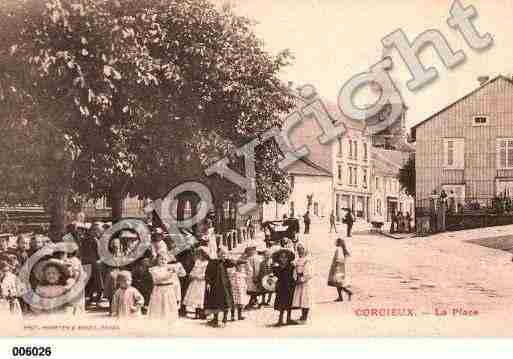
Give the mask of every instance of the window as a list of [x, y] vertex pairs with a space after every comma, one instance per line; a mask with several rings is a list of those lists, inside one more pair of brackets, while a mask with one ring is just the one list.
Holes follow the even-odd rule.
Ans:
[[352, 140], [350, 140], [348, 141], [349, 145], [349, 149], [348, 153], [350, 159], [351, 158], [353, 157], [353, 149]]
[[338, 180], [341, 181], [342, 179], [342, 165], [338, 165]]
[[188, 200], [186, 200], [184, 206], [184, 219], [188, 219], [191, 218], [192, 214], [192, 206], [190, 201]]
[[378, 199], [376, 201], [376, 214], [381, 215], [381, 201], [382, 200]]
[[105, 204], [104, 208], [112, 208], [112, 200], [110, 195], [107, 195], [105, 198]]
[[294, 216], [295, 212], [295, 210], [294, 201], [291, 201], [290, 204], [290, 215], [293, 216]]
[[367, 169], [363, 169], [363, 177], [362, 182], [363, 188], [367, 188]]
[[479, 116], [475, 116], [473, 117], [473, 121], [472, 125], [475, 126], [486, 126], [488, 123], [488, 117], [486, 116], [481, 115]]
[[98, 209], [107, 209], [111, 208], [112, 204], [111, 200], [110, 195], [105, 195], [107, 196], [102, 197], [98, 200], [95, 203], [95, 208]]
[[451, 169], [464, 169], [464, 139], [460, 138], [445, 138], [444, 141], [444, 168]]
[[368, 160], [368, 150], [367, 143], [364, 143], [363, 146], [364, 153], [363, 156], [363, 160], [366, 161]]
[[348, 166], [349, 176], [349, 185], [352, 186], [356, 186], [358, 183], [357, 172], [357, 168], [352, 166]]
[[454, 141], [448, 141], [447, 143], [448, 147], [447, 154], [447, 165], [449, 166], [453, 166], [454, 164]]
[[315, 216], [319, 216], [319, 207], [318, 202], [314, 202], [314, 214]]
[[497, 139], [497, 167], [501, 169], [513, 169], [513, 138], [506, 139]]
[[340, 138], [338, 138], [338, 157], [342, 157], [342, 139]]
[[379, 177], [376, 177], [375, 180], [375, 186], [376, 190], [379, 190]]
[[354, 150], [353, 155], [354, 153], [354, 159], [357, 160], [358, 158], [358, 145], [357, 141], [354, 141]]

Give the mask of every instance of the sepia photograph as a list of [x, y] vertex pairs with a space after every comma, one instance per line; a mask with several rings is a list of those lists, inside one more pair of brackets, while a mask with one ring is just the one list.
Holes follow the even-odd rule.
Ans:
[[510, 30], [513, 3], [505, 0], [63, 0], [0, 0], [0, 320], [2, 337], [210, 337], [214, 338], [381, 337], [504, 337], [512, 334], [513, 280], [513, 35]]

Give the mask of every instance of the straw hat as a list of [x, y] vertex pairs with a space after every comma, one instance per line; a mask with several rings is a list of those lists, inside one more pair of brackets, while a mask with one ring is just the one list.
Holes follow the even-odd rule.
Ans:
[[291, 262], [295, 259], [295, 255], [293, 251], [289, 250], [290, 249], [283, 248], [273, 253], [272, 257], [273, 259], [273, 261], [278, 262], [280, 257], [284, 254], [286, 255], [289, 262]]
[[262, 286], [266, 291], [273, 292], [276, 290], [276, 284], [278, 280], [277, 277], [272, 274], [267, 274], [269, 275], [265, 275], [262, 279]]
[[54, 259], [50, 259], [48, 260], [42, 261], [38, 263], [34, 266], [33, 272], [35, 276], [38, 281], [44, 281], [44, 274], [47, 268], [52, 266], [58, 269], [62, 276], [66, 278], [70, 276], [69, 266], [65, 264], [62, 260]]

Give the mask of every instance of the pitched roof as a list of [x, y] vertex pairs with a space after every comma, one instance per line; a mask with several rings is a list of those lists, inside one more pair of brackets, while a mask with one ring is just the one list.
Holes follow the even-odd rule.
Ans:
[[303, 158], [298, 161], [294, 162], [287, 170], [288, 174], [311, 176], [315, 176], [332, 177], [330, 171], [315, 163], [311, 161], [306, 158]]
[[[363, 131], [366, 127], [364, 121], [358, 121], [344, 115], [340, 110], [337, 103], [330, 101], [325, 98], [320, 98], [325, 106], [328, 113], [333, 123], [336, 123], [342, 120], [346, 126], [350, 128]], [[290, 89], [291, 94], [294, 96], [297, 107], [308, 104], [299, 94], [295, 89]]]
[[385, 162], [384, 160], [376, 156], [373, 160], [373, 172], [375, 173], [388, 175], [392, 176], [397, 174], [399, 170], [395, 167], [394, 166], [390, 166], [390, 164]]
[[409, 152], [393, 150], [389, 150], [378, 148], [373, 148], [373, 156], [375, 168], [378, 171], [388, 173], [397, 173], [400, 168], [406, 163], [411, 153]]
[[443, 112], [444, 112], [460, 102], [471, 96], [475, 94], [492, 83], [493, 83], [499, 79], [504, 80], [513, 85], [513, 81], [509, 78], [501, 74], [481, 85], [464, 96], [457, 100], [435, 113], [424, 120], [411, 127], [411, 131], [413, 139], [416, 140], [416, 129], [421, 125], [432, 119]]

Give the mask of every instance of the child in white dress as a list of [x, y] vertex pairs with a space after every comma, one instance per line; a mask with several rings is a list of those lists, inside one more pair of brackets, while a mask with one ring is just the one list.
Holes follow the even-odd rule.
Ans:
[[174, 268], [172, 280], [174, 287], [174, 292], [175, 290], [177, 304], [180, 309], [181, 306], [181, 294], [182, 290], [181, 287], [180, 278], [184, 278], [187, 274], [183, 266], [180, 262], [177, 262], [176, 258], [173, 253], [172, 255], [170, 252], [169, 257], [169, 262], [168, 260], [169, 265], [173, 267]]
[[17, 282], [17, 277], [12, 273], [12, 269], [9, 263], [5, 261], [0, 261], [0, 317], [15, 316], [21, 316], [21, 307], [18, 299], [19, 293]]
[[151, 295], [148, 308], [148, 315], [153, 319], [167, 320], [174, 323], [178, 318], [177, 294], [175, 292], [175, 285], [174, 280], [176, 276], [175, 266], [168, 263], [168, 257], [167, 252], [161, 252], [156, 256], [157, 265], [149, 269], [152, 277], [154, 286]]
[[144, 298], [138, 290], [131, 286], [132, 276], [130, 272], [126, 271], [122, 271], [118, 273], [117, 278], [119, 285], [119, 289], [117, 289], [112, 300], [112, 306], [111, 315], [118, 318], [137, 317], [141, 316], [141, 309], [144, 304]]
[[248, 308], [255, 307], [259, 307], [258, 302], [258, 296], [260, 293], [259, 278], [259, 274], [260, 264], [263, 258], [257, 253], [256, 244], [250, 243], [246, 248], [244, 257], [247, 262], [246, 266], [247, 282], [247, 291], [250, 296]]
[[247, 274], [245, 270], [246, 261], [238, 261], [235, 268], [228, 269], [228, 275], [232, 289], [233, 296], [234, 302], [234, 306], [231, 310], [231, 320], [235, 322], [235, 310], [237, 308], [238, 320], [243, 320], [246, 318], [242, 316], [242, 311], [244, 306], [248, 304], [249, 298], [247, 292]]
[[312, 270], [312, 265], [306, 249], [303, 244], [299, 243], [297, 246], [298, 257], [295, 262], [295, 271], [294, 275], [296, 282], [293, 298], [292, 308], [300, 308], [302, 312], [299, 322], [300, 324], [304, 323], [308, 320], [308, 316], [312, 303], [312, 297], [311, 280], [313, 275]]
[[206, 285], [205, 278], [205, 274], [209, 259], [208, 253], [202, 248], [198, 248], [196, 255], [196, 258], [194, 266], [189, 275], [191, 280], [187, 289], [187, 291], [182, 304], [189, 308], [193, 308], [195, 311], [195, 319], [199, 319], [202, 315], [204, 304]]

